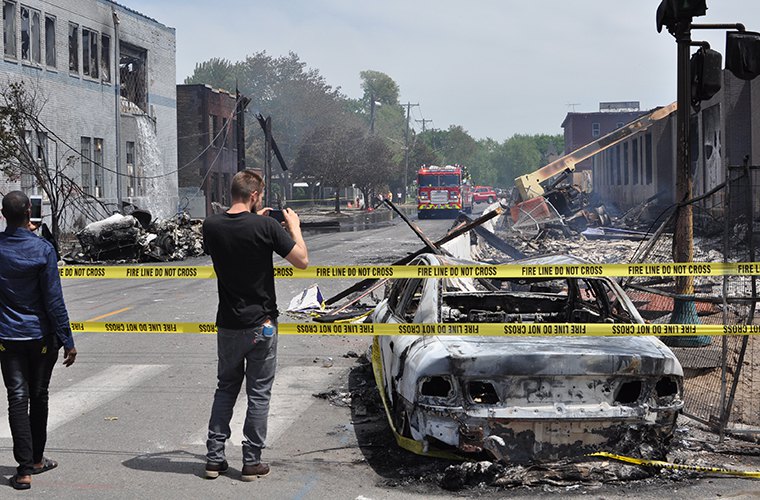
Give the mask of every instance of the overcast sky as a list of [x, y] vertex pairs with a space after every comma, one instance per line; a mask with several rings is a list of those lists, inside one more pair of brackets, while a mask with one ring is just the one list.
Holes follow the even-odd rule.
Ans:
[[[399, 84], [401, 101], [421, 104], [412, 110], [412, 118], [434, 120], [426, 126], [443, 129], [460, 124], [476, 138], [489, 137], [501, 141], [517, 133], [562, 133], [561, 124], [568, 111], [597, 111], [600, 101], [641, 101], [642, 110], [672, 102], [676, 96], [676, 45], [672, 35], [655, 31], [655, 13], [660, 0], [267, 0], [120, 0], [124, 4], [177, 30], [177, 78], [180, 83], [193, 72], [195, 63], [215, 57], [236, 61], [262, 49], [274, 57], [293, 51], [310, 67], [318, 69], [328, 83], [352, 98], [361, 96], [359, 72], [368, 69], [385, 72]], [[708, 0], [708, 13], [696, 22], [742, 22], [751, 31], [760, 31], [760, 0]], [[698, 31], [692, 38], [706, 40], [722, 54], [725, 46], [723, 31]], [[422, 124], [411, 122], [419, 130]]]

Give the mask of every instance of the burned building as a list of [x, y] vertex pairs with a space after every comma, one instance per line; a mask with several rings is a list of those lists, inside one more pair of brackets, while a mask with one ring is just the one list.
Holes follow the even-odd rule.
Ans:
[[[29, 134], [39, 156], [47, 160], [47, 165], [63, 165], [64, 172], [80, 186], [83, 193], [104, 204], [106, 213], [119, 209], [118, 201], [130, 202], [159, 216], [171, 216], [177, 208], [176, 72], [175, 65], [176, 42], [175, 29], [110, 0], [3, 0], [3, 32], [0, 65], [0, 79], [5, 84], [22, 80], [25, 89], [45, 103], [38, 118], [50, 132], [42, 134]], [[13, 179], [0, 179], [3, 190], [21, 189], [30, 194], [41, 194], [31, 175]], [[73, 212], [65, 218], [66, 229], [86, 224], [92, 216]]]
[[237, 139], [239, 131], [236, 116], [236, 97], [223, 90], [212, 89], [209, 85], [195, 84], [177, 85], [178, 140], [178, 161], [182, 167], [178, 174], [180, 201], [180, 207], [186, 210], [194, 217], [204, 217], [212, 213], [212, 203], [219, 203], [229, 207], [229, 189], [232, 178], [238, 169], [238, 152]]
[[[565, 154], [576, 150], [582, 146], [608, 134], [644, 114], [640, 109], [640, 104], [637, 100], [629, 102], [600, 102], [598, 112], [568, 112], [561, 126], [564, 130]], [[578, 171], [589, 170], [593, 167], [591, 158], [578, 163], [576, 167]]]
[[[691, 155], [693, 178], [693, 193], [695, 197], [708, 192], [726, 180], [728, 168], [742, 166], [746, 157], [750, 165], [760, 164], [760, 81], [742, 81], [727, 71], [723, 71], [722, 89], [708, 101], [702, 101], [700, 111], [691, 110]], [[594, 192], [605, 202], [613, 202], [621, 209], [627, 209], [640, 204], [652, 196], [659, 195], [659, 204], [666, 206], [674, 203], [676, 156], [676, 112], [666, 119], [593, 157]], [[723, 204], [714, 200], [710, 203], [717, 207]]]

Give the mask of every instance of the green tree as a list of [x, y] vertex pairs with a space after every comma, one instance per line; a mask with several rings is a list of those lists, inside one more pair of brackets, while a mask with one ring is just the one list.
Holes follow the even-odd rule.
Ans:
[[361, 86], [363, 93], [362, 99], [366, 104], [370, 103], [372, 97], [383, 105], [397, 105], [399, 102], [399, 86], [391, 77], [382, 72], [371, 70], [365, 70], [360, 72], [360, 77], [362, 81]]

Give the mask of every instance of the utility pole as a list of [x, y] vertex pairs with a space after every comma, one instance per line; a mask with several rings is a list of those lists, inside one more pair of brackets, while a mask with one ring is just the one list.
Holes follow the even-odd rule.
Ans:
[[424, 118], [420, 120], [415, 120], [416, 122], [421, 123], [422, 123], [422, 132], [424, 133], [426, 130], [426, 124], [427, 122], [431, 122], [434, 120], [430, 119], [424, 119]]
[[116, 191], [117, 212], [123, 211], [122, 202], [121, 156], [120, 154], [121, 134], [121, 113], [120, 96], [121, 92], [120, 81], [120, 33], [119, 28], [120, 20], [115, 8], [112, 7], [112, 14], [114, 29], [114, 42], [115, 66], [114, 76], [115, 118], [115, 151]]
[[374, 95], [370, 94], [370, 134], [374, 134], [375, 114], [375, 100]]
[[404, 182], [402, 197], [402, 202], [405, 203], [407, 197], [408, 175], [409, 153], [409, 148], [408, 144], [409, 140], [409, 129], [410, 113], [411, 107], [415, 106], [419, 106], [419, 104], [413, 104], [408, 102], [406, 106], [407, 110], [406, 116], [405, 139], [404, 164], [404, 174], [403, 178]]

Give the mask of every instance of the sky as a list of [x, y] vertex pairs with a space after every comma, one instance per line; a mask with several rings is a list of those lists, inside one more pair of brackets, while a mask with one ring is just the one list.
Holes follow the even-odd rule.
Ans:
[[[491, 138], [501, 142], [515, 134], [562, 134], [561, 123], [568, 112], [597, 112], [601, 101], [639, 101], [642, 109], [668, 104], [676, 99], [676, 42], [668, 32], [656, 33], [655, 15], [659, 0], [214, 0], [119, 0], [123, 4], [177, 30], [177, 83], [193, 73], [195, 64], [215, 57], [236, 61], [261, 50], [275, 57], [294, 51], [308, 67], [317, 69], [329, 84], [353, 99], [362, 95], [359, 72], [369, 69], [386, 73], [400, 86], [400, 101], [420, 105], [411, 109], [412, 126], [420, 131], [423, 117], [427, 128], [447, 129], [451, 125], [460, 125], [477, 139]], [[694, 20], [700, 23], [743, 23], [749, 31], [760, 31], [760, 0], [707, 0], [707, 15]], [[702, 30], [693, 32], [692, 40], [707, 40], [712, 48], [724, 54], [725, 32]]]

